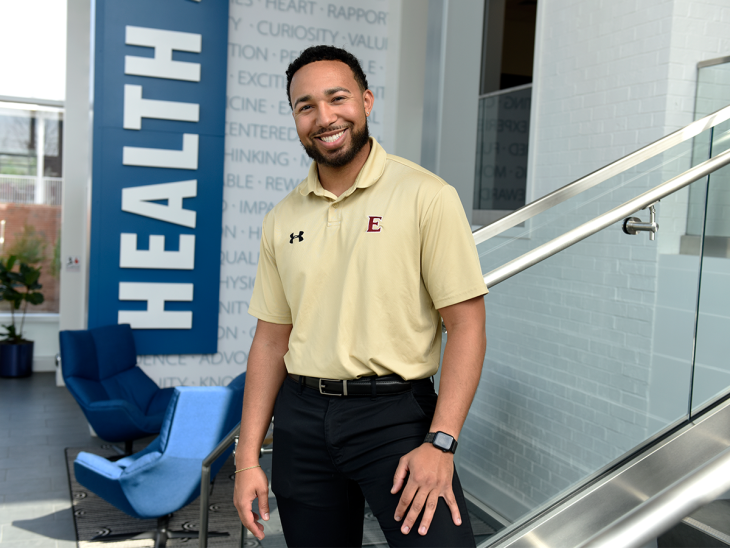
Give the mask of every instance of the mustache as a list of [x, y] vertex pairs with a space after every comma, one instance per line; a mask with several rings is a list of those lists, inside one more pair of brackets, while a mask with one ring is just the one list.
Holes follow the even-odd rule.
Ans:
[[332, 126], [327, 128], [323, 128], [315, 132], [316, 133], [311, 134], [311, 137], [316, 137], [319, 135], [333, 131], [348, 129], [351, 127], [348, 125], [340, 125], [338, 126]]

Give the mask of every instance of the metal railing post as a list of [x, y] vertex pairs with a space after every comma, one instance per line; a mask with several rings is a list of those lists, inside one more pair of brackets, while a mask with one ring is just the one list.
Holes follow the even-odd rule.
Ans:
[[200, 517], [199, 530], [199, 548], [207, 548], [209, 508], [209, 499], [211, 472], [211, 466], [234, 442], [239, 433], [241, 424], [239, 422], [219, 444], [203, 461], [201, 473]]

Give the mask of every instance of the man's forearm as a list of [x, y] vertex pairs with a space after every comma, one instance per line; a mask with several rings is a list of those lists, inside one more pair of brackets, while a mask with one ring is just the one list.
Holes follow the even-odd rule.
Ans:
[[286, 375], [286, 369], [283, 358], [287, 348], [288, 336], [292, 326], [272, 326], [268, 324], [262, 328], [260, 321], [249, 355], [243, 403], [240, 435], [236, 458], [236, 464], [238, 468], [258, 465], [259, 451], [270, 423], [277, 394]]
[[486, 338], [483, 317], [483, 297], [468, 303], [458, 303], [468, 305], [466, 317], [462, 315], [452, 318], [447, 314], [443, 314], [447, 325], [448, 335], [441, 371], [438, 401], [430, 431], [442, 431], [458, 438], [479, 383], [486, 347]]

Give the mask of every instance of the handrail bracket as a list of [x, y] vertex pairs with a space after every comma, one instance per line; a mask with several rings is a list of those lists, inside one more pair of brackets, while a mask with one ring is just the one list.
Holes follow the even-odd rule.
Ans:
[[[649, 237], [650, 241], [655, 241], [655, 236], [659, 229], [659, 225], [656, 221], [656, 213], [655, 206], [658, 202], [658, 201], [648, 206], [650, 215], [650, 219], [648, 223], [642, 222], [640, 218], [636, 217], [627, 217], [624, 221], [622, 227], [624, 233], [631, 235], [636, 235], [640, 232], [649, 232]], [[647, 209], [646, 207], [642, 209]]]

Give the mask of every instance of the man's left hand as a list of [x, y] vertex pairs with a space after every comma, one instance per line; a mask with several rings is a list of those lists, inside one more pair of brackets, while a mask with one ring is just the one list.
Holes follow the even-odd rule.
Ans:
[[403, 456], [400, 460], [394, 476], [394, 482], [390, 493], [395, 494], [405, 485], [393, 519], [400, 521], [405, 517], [401, 530], [402, 534], [407, 534], [412, 530], [420, 512], [424, 512], [417, 532], [423, 536], [427, 533], [437, 506], [439, 496], [443, 497], [451, 512], [454, 523], [460, 526], [462, 522], [459, 510], [452, 488], [452, 482], [454, 467], [452, 453], [445, 453], [428, 442]]

